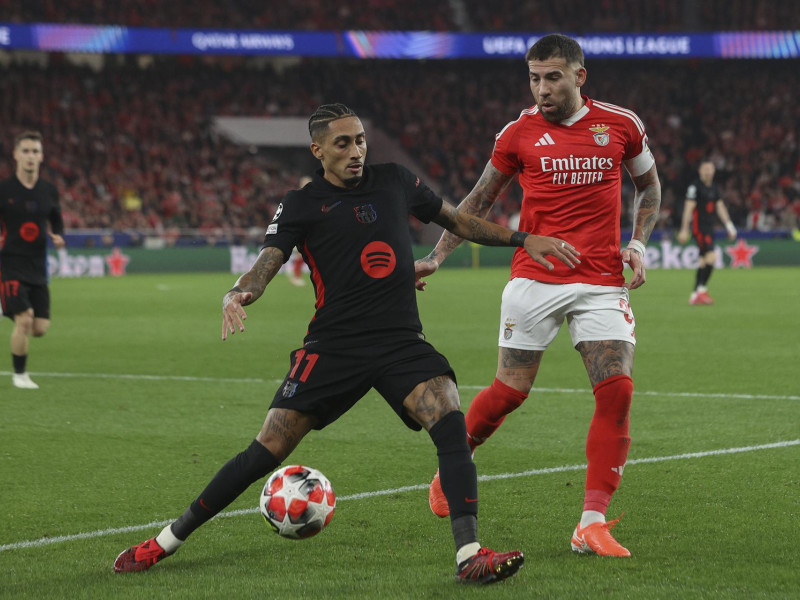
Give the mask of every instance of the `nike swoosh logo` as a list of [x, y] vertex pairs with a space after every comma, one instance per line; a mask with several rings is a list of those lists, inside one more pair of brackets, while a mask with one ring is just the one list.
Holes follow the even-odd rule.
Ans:
[[465, 497], [465, 501], [469, 503], [474, 503], [478, 502], [478, 500], [477, 498], [473, 499], [471, 498]]
[[342, 202], [341, 200], [329, 205], [327, 205], [323, 204], [321, 208], [321, 212], [325, 213], [329, 212], [338, 206]]

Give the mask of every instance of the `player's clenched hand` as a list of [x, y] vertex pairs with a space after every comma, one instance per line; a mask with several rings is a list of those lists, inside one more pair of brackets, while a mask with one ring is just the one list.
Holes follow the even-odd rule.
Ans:
[[580, 253], [572, 245], [565, 241], [557, 238], [530, 234], [525, 239], [524, 248], [531, 257], [537, 262], [551, 271], [556, 267], [544, 257], [548, 255], [554, 257], [569, 267], [573, 268], [582, 261], [579, 260]]
[[633, 249], [627, 248], [622, 251], [622, 258], [623, 262], [628, 264], [633, 271], [633, 275], [630, 281], [624, 284], [625, 287], [631, 290], [638, 288], [646, 282], [646, 271], [642, 255]]
[[223, 297], [222, 316], [222, 341], [226, 340], [229, 333], [233, 335], [237, 329], [242, 332], [244, 331], [244, 321], [247, 317], [246, 313], [243, 307], [251, 301], [253, 294], [250, 292], [238, 292], [230, 291]]
[[418, 291], [424, 291], [427, 281], [422, 281], [422, 277], [426, 277], [435, 273], [438, 268], [439, 264], [429, 257], [426, 257], [415, 261], [415, 286]]

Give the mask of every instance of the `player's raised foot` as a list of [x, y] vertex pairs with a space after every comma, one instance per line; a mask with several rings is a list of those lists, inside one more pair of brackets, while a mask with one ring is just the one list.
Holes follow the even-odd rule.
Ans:
[[441, 518], [447, 517], [450, 513], [449, 506], [446, 498], [442, 489], [438, 469], [429, 487], [429, 504], [432, 511], [435, 515]]
[[155, 538], [151, 538], [122, 552], [116, 559], [114, 563], [114, 571], [118, 573], [141, 571], [148, 569], [156, 563], [170, 555], [156, 542]]
[[12, 380], [13, 384], [16, 388], [25, 389], [39, 389], [39, 387], [36, 383], [32, 381], [28, 373], [27, 372], [23, 373], [14, 373], [12, 376]]
[[476, 554], [459, 564], [456, 574], [456, 580], [461, 583], [478, 584], [488, 584], [501, 581], [514, 575], [524, 565], [524, 557], [522, 553], [517, 551], [502, 553], [496, 552], [487, 548], [481, 548]]
[[571, 540], [571, 547], [574, 552], [614, 557], [631, 557], [630, 551], [617, 542], [609, 531], [620, 521], [618, 519], [609, 522], [599, 522], [581, 528], [579, 523], [576, 527]]

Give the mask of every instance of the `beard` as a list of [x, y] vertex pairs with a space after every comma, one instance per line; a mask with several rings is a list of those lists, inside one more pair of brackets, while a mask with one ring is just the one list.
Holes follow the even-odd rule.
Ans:
[[555, 111], [551, 113], [546, 112], [541, 110], [542, 106], [539, 106], [540, 114], [549, 122], [558, 123], [568, 118], [577, 112], [578, 109], [573, 102], [568, 102], [556, 107]]
[[362, 181], [363, 177], [362, 175], [357, 175], [342, 181], [347, 188], [356, 187]]

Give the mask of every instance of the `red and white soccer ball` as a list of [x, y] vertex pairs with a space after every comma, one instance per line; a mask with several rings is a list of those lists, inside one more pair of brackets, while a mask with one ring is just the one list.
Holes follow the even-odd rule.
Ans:
[[292, 539], [304, 539], [315, 535], [328, 525], [334, 513], [336, 498], [330, 482], [321, 472], [313, 468], [300, 465], [291, 465], [278, 470], [271, 475], [264, 486], [260, 499], [260, 510], [267, 523], [281, 536]]

